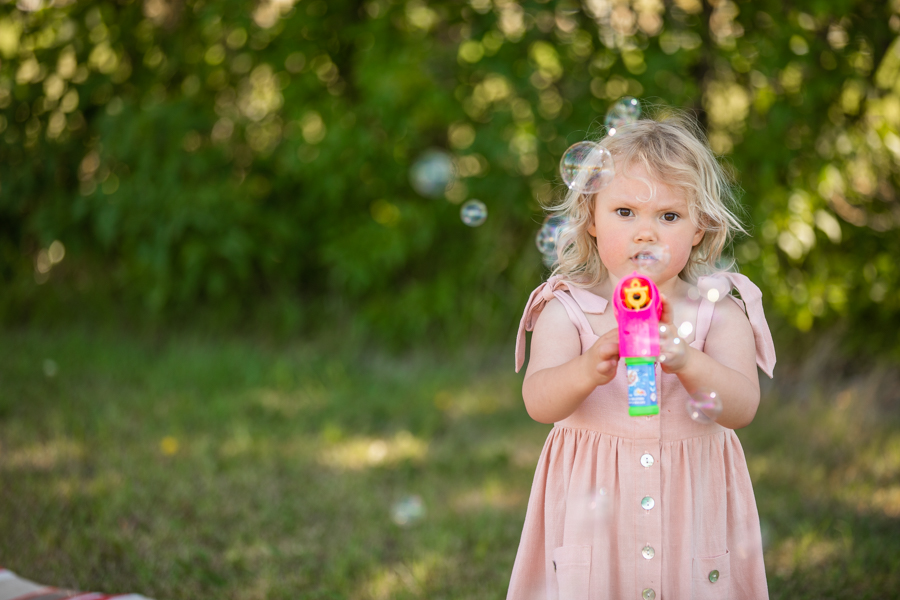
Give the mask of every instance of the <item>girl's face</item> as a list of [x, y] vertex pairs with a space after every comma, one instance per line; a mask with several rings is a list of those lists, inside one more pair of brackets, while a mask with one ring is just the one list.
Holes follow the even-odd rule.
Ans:
[[[692, 248], [702, 241], [704, 232], [689, 219], [687, 200], [681, 192], [662, 183], [651, 179], [642, 164], [632, 163], [625, 174], [618, 172], [609, 186], [599, 192], [594, 201], [593, 223], [587, 230], [596, 238], [600, 259], [609, 272], [614, 284], [634, 271], [644, 262], [646, 251], [654, 247], [667, 248], [670, 259], [667, 264], [657, 264], [658, 270], [652, 273], [656, 284], [661, 287], [678, 276], [688, 261]], [[648, 184], [652, 181], [653, 189]]]

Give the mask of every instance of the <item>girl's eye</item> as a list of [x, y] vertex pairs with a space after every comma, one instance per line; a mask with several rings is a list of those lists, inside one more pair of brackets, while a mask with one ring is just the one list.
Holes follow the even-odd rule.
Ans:
[[677, 221], [680, 217], [677, 213], [672, 212], [668, 212], [663, 215], [663, 219], [668, 222], [673, 222]]
[[632, 212], [630, 209], [624, 208], [618, 208], [616, 211], [617, 214], [622, 217], [627, 217], [632, 216]]

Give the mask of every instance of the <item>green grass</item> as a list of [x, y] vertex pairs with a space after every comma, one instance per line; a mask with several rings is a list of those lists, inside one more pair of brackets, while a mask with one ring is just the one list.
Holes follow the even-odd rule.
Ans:
[[[487, 360], [472, 357], [448, 359], [421, 352], [395, 359], [371, 350], [350, 351], [325, 343], [274, 344], [251, 338], [204, 339], [184, 332], [161, 336], [88, 332], [75, 328], [58, 331], [6, 331], [0, 338], [0, 563], [26, 577], [54, 585], [114, 592], [137, 591], [160, 600], [330, 598], [503, 598], [519, 539], [534, 468], [549, 427], [530, 421], [520, 402], [520, 377], [512, 373], [512, 349], [500, 349]], [[748, 457], [766, 538], [766, 560], [772, 598], [885, 598], [900, 588], [900, 434], [898, 419], [868, 403], [864, 384], [793, 398], [779, 397], [778, 387], [768, 393], [755, 423], [739, 433]], [[392, 507], [409, 496], [421, 497], [425, 512], [421, 519], [402, 527], [392, 520]]]

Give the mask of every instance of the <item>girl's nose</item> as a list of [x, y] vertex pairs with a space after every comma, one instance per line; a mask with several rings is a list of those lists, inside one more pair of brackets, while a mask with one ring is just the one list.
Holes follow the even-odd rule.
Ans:
[[635, 231], [634, 240], [636, 242], [644, 242], [644, 243], [657, 241], [657, 234], [655, 228], [646, 223], [638, 223]]

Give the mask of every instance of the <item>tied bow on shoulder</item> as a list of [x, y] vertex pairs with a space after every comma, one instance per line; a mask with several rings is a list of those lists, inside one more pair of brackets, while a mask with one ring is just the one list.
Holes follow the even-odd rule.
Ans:
[[[752, 327], [757, 354], [757, 364], [764, 373], [772, 379], [776, 358], [774, 345], [769, 327], [766, 320], [762, 303], [762, 294], [758, 287], [748, 278], [742, 274], [730, 272], [721, 272], [698, 278], [697, 286], [702, 297], [706, 298], [714, 302], [719, 298], [727, 296], [737, 303], [746, 314]], [[741, 298], [739, 299], [731, 294], [732, 289], [737, 289]], [[716, 290], [716, 294], [710, 295], [711, 290]]]
[[601, 314], [605, 311], [608, 304], [607, 300], [584, 289], [576, 287], [562, 280], [557, 276], [552, 276], [531, 293], [518, 329], [516, 344], [516, 373], [520, 370], [524, 362], [525, 356], [525, 331], [533, 331], [535, 322], [547, 303], [557, 295], [568, 291], [584, 313]]

